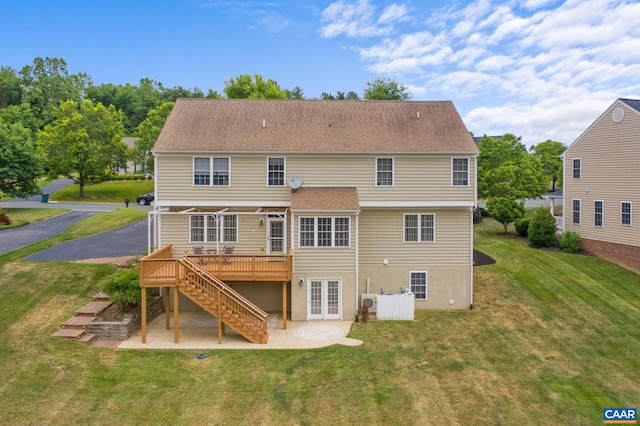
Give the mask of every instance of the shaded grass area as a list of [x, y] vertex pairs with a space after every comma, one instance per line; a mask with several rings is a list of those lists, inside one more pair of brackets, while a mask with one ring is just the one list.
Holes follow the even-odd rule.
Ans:
[[476, 228], [476, 248], [492, 256], [498, 263], [475, 268], [475, 310], [455, 312], [419, 312], [415, 321], [376, 321], [354, 324], [349, 337], [365, 341], [360, 347], [335, 346], [313, 350], [208, 351], [207, 359], [196, 359], [197, 351], [139, 351], [84, 347], [76, 343], [48, 337], [114, 273], [114, 266], [48, 262], [0, 262], [0, 378], [0, 411], [8, 424], [239, 424], [296, 425], [315, 424], [484, 424], [559, 424], [586, 425], [601, 424], [603, 406], [640, 406], [640, 276], [593, 257], [532, 249], [517, 239], [502, 236], [502, 226], [487, 219]]
[[132, 203], [136, 203], [136, 195], [152, 192], [154, 188], [154, 181], [140, 180], [134, 180], [128, 181], [125, 180], [121, 181], [110, 181], [84, 186], [84, 197], [79, 197], [79, 184], [74, 184], [70, 185], [58, 191], [51, 195], [52, 200], [64, 202], [93, 202], [116, 203], [124, 203], [125, 198], [130, 198]]
[[0, 209], [6, 213], [13, 222], [9, 225], [0, 224], [0, 230], [14, 228], [26, 225], [35, 222], [59, 215], [71, 211], [68, 209], [58, 209], [54, 208], [40, 209], [20, 209], [9, 208], [5, 209]]

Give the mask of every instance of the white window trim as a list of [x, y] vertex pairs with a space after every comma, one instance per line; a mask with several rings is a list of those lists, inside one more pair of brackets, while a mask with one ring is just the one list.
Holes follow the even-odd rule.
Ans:
[[[278, 156], [269, 156], [266, 160], [266, 186], [269, 187], [282, 187], [286, 186], [286, 157]], [[269, 182], [269, 160], [271, 159], [282, 159], [283, 161], [283, 181], [282, 185], [271, 185]]]
[[[210, 241], [208, 238], [209, 233], [208, 232], [209, 229], [208, 224], [208, 217], [215, 216], [210, 214], [198, 214], [196, 215], [189, 215], [189, 243], [216, 243], [214, 242], [223, 243], [232, 243], [237, 244], [240, 239], [239, 224], [239, 220], [238, 215], [219, 215], [220, 224], [216, 233], [218, 236], [219, 241]], [[200, 216], [204, 217], [204, 230], [203, 241], [194, 241], [192, 238], [192, 216]], [[236, 216], [236, 225], [235, 229], [236, 239], [235, 241], [228, 241], [224, 239], [224, 234], [225, 228], [224, 224], [226, 216]]]
[[[571, 171], [572, 175], [572, 179], [582, 179], [582, 159], [580, 158], [572, 158], [572, 166]], [[576, 178], [575, 175], [575, 161], [578, 160], [580, 164], [579, 169], [578, 169], [580, 172], [580, 177]]]
[[[225, 156], [192, 156], [192, 171], [191, 178], [192, 186], [197, 188], [200, 187], [224, 187], [231, 186], [231, 167], [232, 169], [231, 161], [231, 157]], [[196, 185], [194, 177], [195, 177], [195, 158], [209, 158], [209, 185]], [[214, 177], [214, 173], [213, 167], [214, 159], [221, 159], [224, 158], [228, 160], [228, 181], [227, 185], [213, 185]]]
[[425, 297], [424, 299], [420, 298], [420, 299], [416, 298], [415, 300], [428, 300], [428, 296], [429, 280], [428, 271], [420, 270], [416, 271], [409, 271], [409, 290], [413, 291], [412, 288], [412, 284], [411, 277], [412, 279], [412, 274], [417, 274], [421, 273], [425, 275]]
[[[581, 224], [582, 212], [582, 206], [581, 199], [572, 199], [571, 210], [571, 223], [574, 225], [579, 225]], [[573, 221], [574, 209], [574, 201], [578, 201], [580, 206], [580, 208], [578, 212], [579, 214], [578, 219], [579, 219], [577, 223]]]
[[[454, 187], [469, 187], [470, 185], [470, 163], [469, 158], [465, 157], [452, 157], [451, 160], [451, 186]], [[454, 160], [462, 160], [460, 159], [467, 160], [467, 168], [466, 172], [467, 176], [467, 184], [465, 185], [460, 185], [454, 184]]]
[[[405, 243], [436, 243], [436, 213], [424, 212], [426, 213], [403, 213], [403, 220], [402, 225], [403, 241]], [[418, 215], [418, 241], [406, 241], [406, 215]], [[422, 240], [422, 229], [421, 224], [422, 222], [420, 217], [424, 215], [433, 215], [433, 241], [427, 240]]]
[[[352, 239], [351, 235], [352, 227], [352, 222], [351, 217], [347, 216], [299, 216], [297, 222], [298, 248], [303, 249], [312, 249], [317, 248], [324, 249], [331, 248], [344, 249], [351, 248]], [[331, 219], [331, 246], [318, 246], [318, 235], [319, 231], [318, 222], [318, 218], [327, 218]], [[301, 228], [300, 223], [302, 219], [313, 219], [314, 231], [313, 246], [301, 246]], [[335, 246], [336, 232], [336, 219], [342, 219], [340, 218], [348, 219], [348, 245], [344, 246]]]
[[[599, 228], [603, 228], [604, 226], [604, 201], [602, 200], [594, 200], [593, 207], [593, 226]], [[602, 207], [601, 220], [601, 225], [596, 225], [596, 213], [597, 215], [596, 208], [596, 203], [601, 203]]]
[[[633, 224], [633, 209], [632, 202], [630, 201], [621, 201], [620, 206], [620, 213], [621, 211], [620, 217], [621, 225], [624, 226], [632, 226]], [[623, 223], [622, 219], [623, 215], [623, 204], [629, 204], [629, 223], [627, 224]]]
[[[395, 185], [395, 158], [393, 157], [376, 157], [375, 160], [375, 175], [374, 177], [375, 181], [374, 183], [376, 187], [394, 187]], [[392, 168], [391, 169], [391, 185], [382, 185], [378, 184], [378, 160], [380, 160], [381, 159], [390, 159], [391, 161]]]

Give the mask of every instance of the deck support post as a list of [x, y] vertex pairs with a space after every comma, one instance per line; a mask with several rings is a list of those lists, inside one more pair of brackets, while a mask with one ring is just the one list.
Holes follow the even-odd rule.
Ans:
[[170, 329], [170, 295], [171, 295], [170, 291], [170, 287], [165, 287], [163, 293], [163, 299], [165, 315], [165, 329], [168, 330]]
[[142, 286], [141, 291], [141, 343], [146, 344], [146, 330], [147, 320], [146, 315], [147, 311], [146, 300], [146, 288]]
[[284, 281], [282, 287], [282, 297], [283, 323], [283, 329], [286, 330], [287, 328], [287, 283], [288, 282]]
[[179, 343], [179, 294], [178, 287], [174, 287], [174, 343]]

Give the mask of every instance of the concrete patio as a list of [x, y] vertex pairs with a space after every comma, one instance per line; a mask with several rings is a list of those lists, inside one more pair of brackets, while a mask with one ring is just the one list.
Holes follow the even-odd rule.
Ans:
[[352, 325], [352, 321], [291, 322], [287, 320], [287, 330], [282, 330], [282, 319], [281, 314], [269, 314], [267, 325], [269, 336], [267, 344], [257, 344], [249, 342], [228, 327], [220, 345], [217, 336], [217, 320], [206, 312], [194, 312], [186, 311], [180, 312], [179, 327], [179, 343], [174, 343], [173, 320], [169, 330], [165, 329], [165, 320], [163, 314], [147, 325], [147, 343], [141, 343], [141, 333], [137, 332], [117, 347], [121, 349], [185, 349], [189, 350], [258, 349], [305, 349], [325, 347], [335, 344], [350, 346], [358, 346], [364, 342], [346, 337]]

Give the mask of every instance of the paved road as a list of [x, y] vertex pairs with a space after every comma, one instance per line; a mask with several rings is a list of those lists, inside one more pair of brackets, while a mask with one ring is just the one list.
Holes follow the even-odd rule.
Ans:
[[[25, 226], [1, 231], [0, 236], [0, 254], [7, 253], [56, 235], [62, 233], [71, 225], [80, 220], [102, 212], [109, 211], [124, 207], [124, 204], [102, 203], [41, 203], [41, 196], [35, 196], [25, 199], [15, 199], [10, 201], [0, 202], [0, 207], [11, 208], [61, 208], [73, 210], [71, 212]], [[108, 257], [117, 257], [142, 254], [147, 252], [147, 218], [132, 224], [94, 236], [64, 243], [22, 259], [25, 260], [55, 260], [66, 261]], [[44, 187], [43, 193], [52, 193], [71, 183], [71, 180], [62, 179]], [[134, 203], [128, 207], [143, 210], [151, 210], [152, 206], [140, 206]]]

